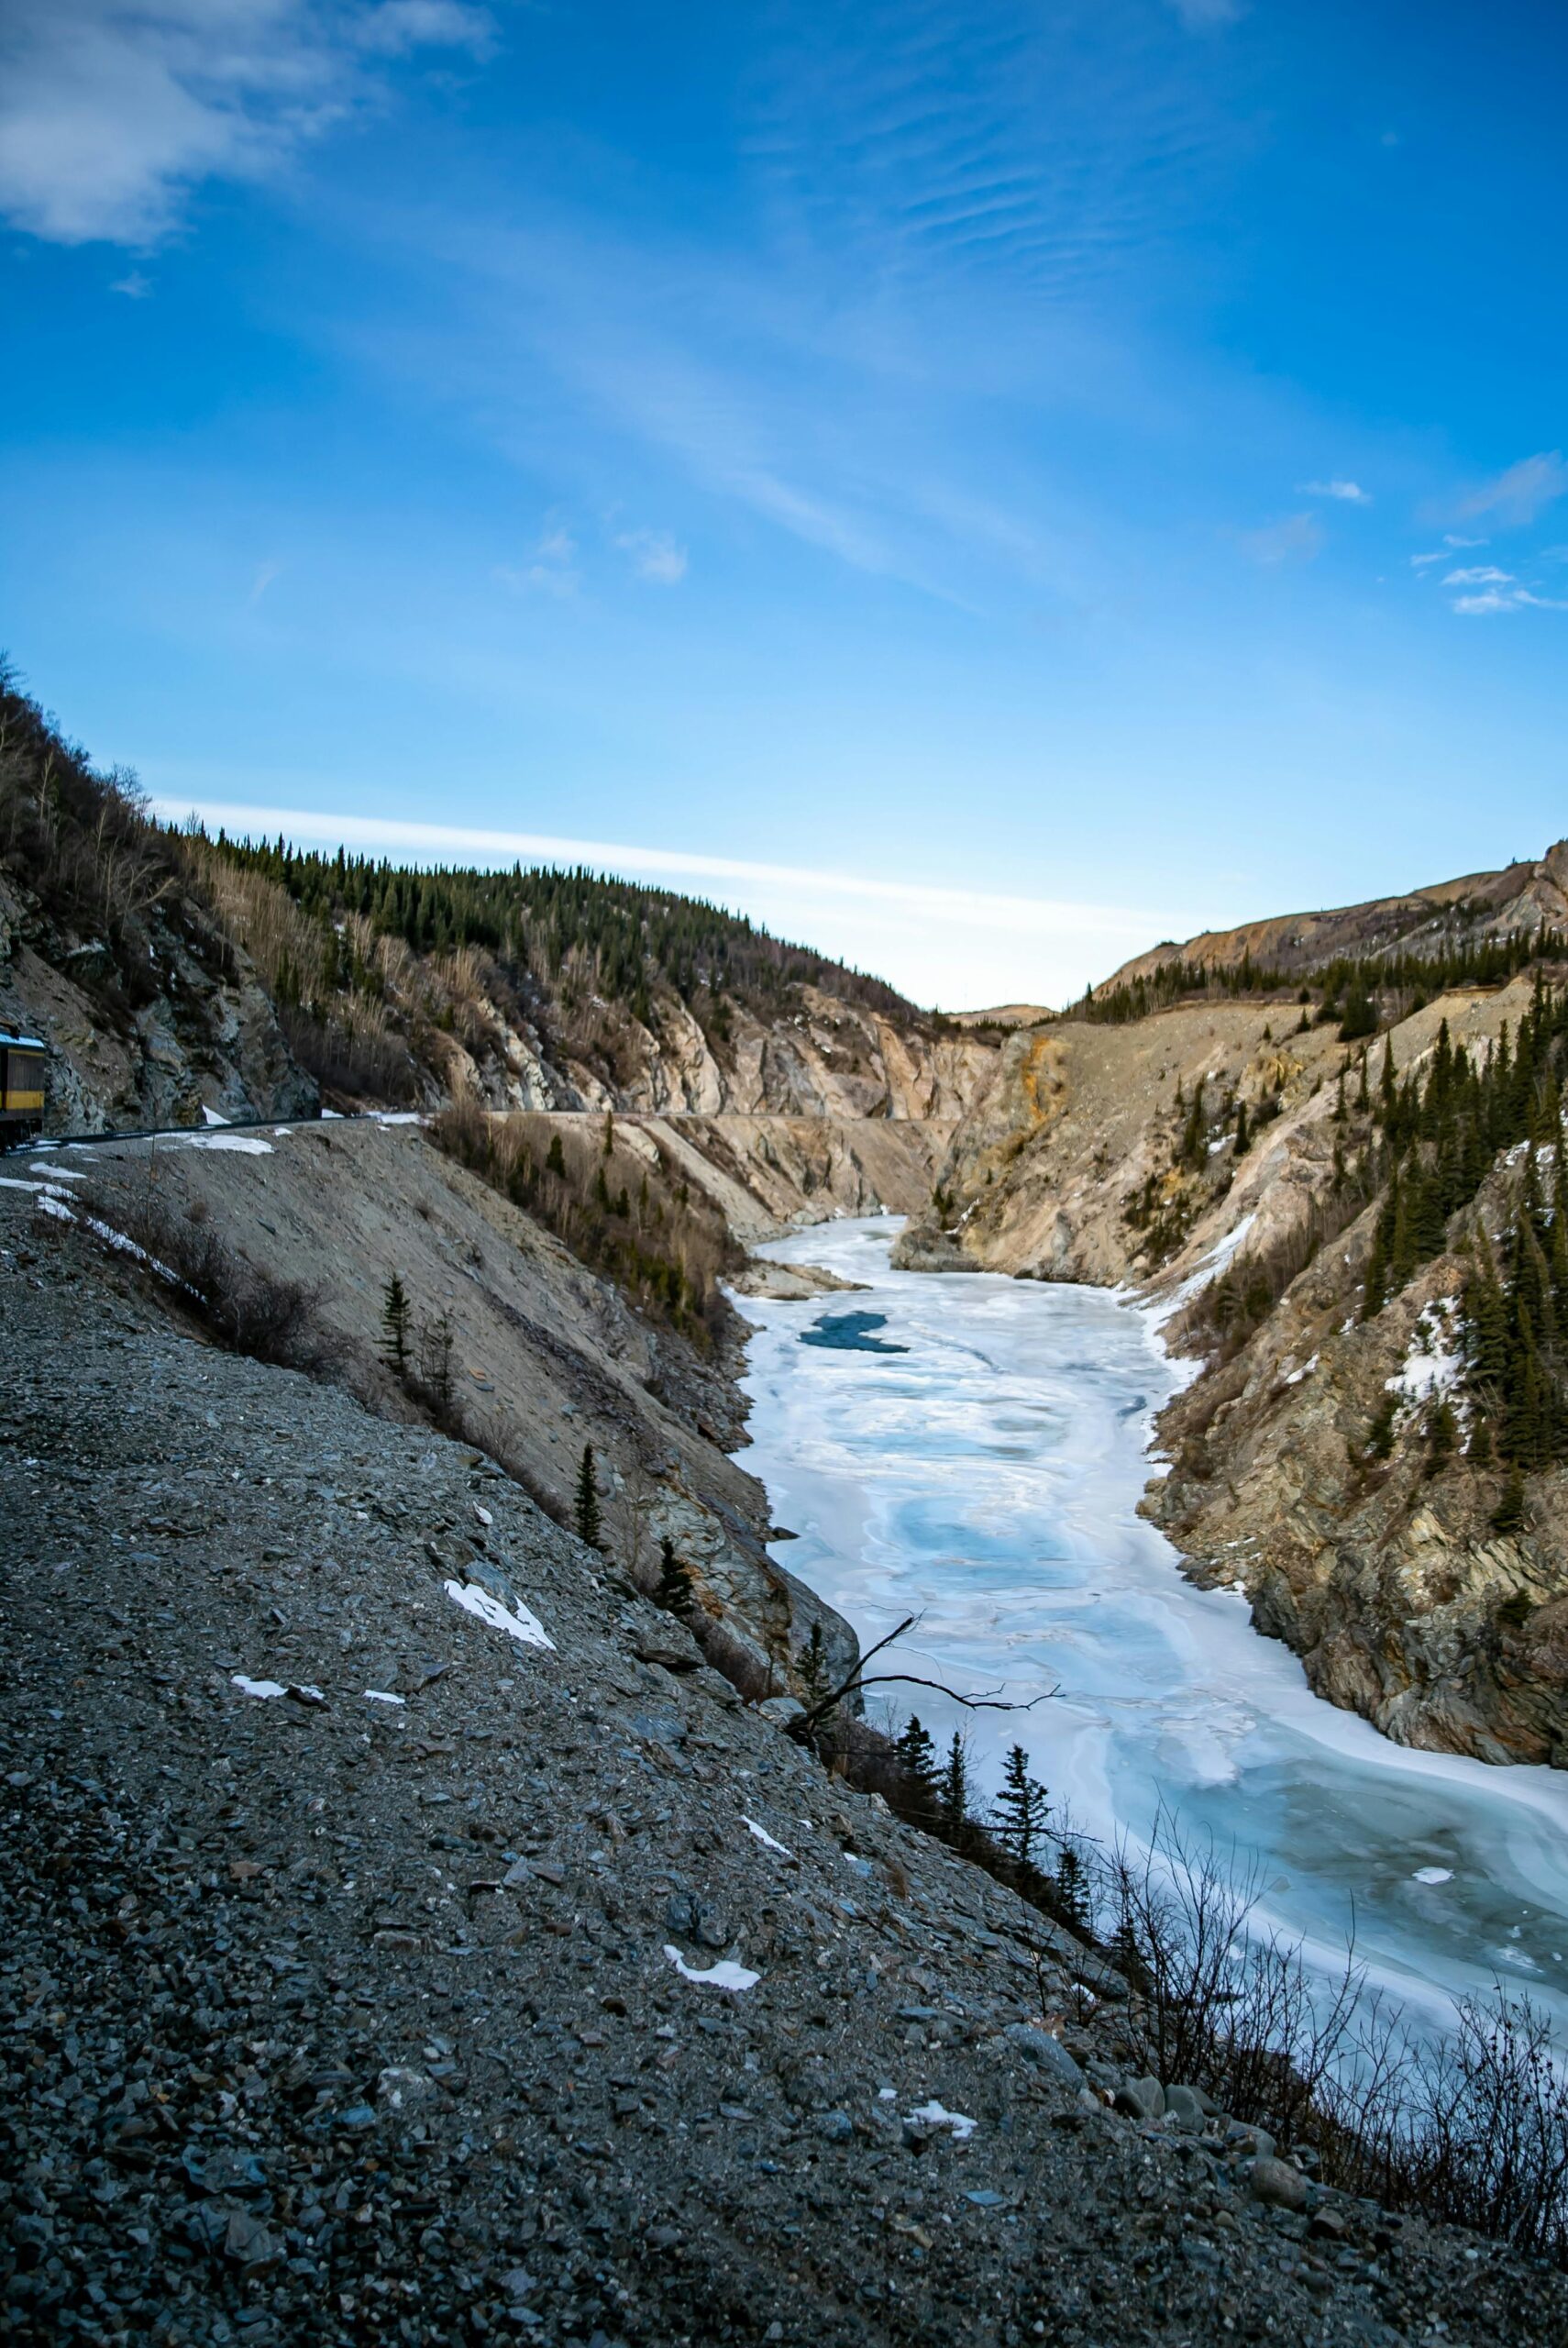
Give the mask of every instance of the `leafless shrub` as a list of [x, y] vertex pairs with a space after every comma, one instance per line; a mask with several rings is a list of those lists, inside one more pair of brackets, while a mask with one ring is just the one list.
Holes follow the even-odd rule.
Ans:
[[1159, 2077], [1204, 2087], [1228, 2112], [1315, 2154], [1325, 2183], [1475, 2230], [1568, 2266], [1568, 2082], [1544, 2016], [1498, 1986], [1490, 1999], [1462, 2001], [1452, 2032], [1419, 2037], [1369, 1988], [1352, 1945], [1332, 1977], [1308, 1968], [1301, 1949], [1260, 1923], [1261, 1877], [1253, 1866], [1235, 1872], [1212, 1843], [1195, 1846], [1163, 1815], [1144, 1854], [1121, 1853], [1090, 1875], [1101, 1935], [1135, 1991], [1125, 2026], [1142, 2065]]
[[1264, 1245], [1242, 1250], [1218, 1279], [1209, 1283], [1171, 1325], [1173, 1347], [1211, 1355], [1225, 1363], [1239, 1352], [1318, 1254], [1353, 1223], [1366, 1204], [1366, 1193], [1349, 1179], [1338, 1189], [1314, 1202], [1309, 1211]]
[[74, 1202], [83, 1226], [116, 1252], [124, 1253], [127, 1242], [226, 1350], [322, 1376], [340, 1364], [344, 1346], [318, 1322], [318, 1291], [252, 1263], [224, 1244], [198, 1202], [183, 1210], [160, 1190], [149, 1170], [146, 1180], [86, 1187]]

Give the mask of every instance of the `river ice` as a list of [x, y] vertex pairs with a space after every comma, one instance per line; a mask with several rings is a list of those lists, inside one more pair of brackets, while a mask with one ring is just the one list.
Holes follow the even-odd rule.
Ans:
[[775, 1554], [850, 1620], [866, 1645], [913, 1611], [922, 1623], [896, 1651], [909, 1671], [1021, 1699], [1060, 1689], [1031, 1713], [967, 1712], [924, 1689], [870, 1690], [867, 1709], [918, 1713], [944, 1747], [954, 1725], [966, 1729], [981, 1787], [994, 1789], [1004, 1747], [1018, 1740], [1078, 1831], [1104, 1839], [1149, 1833], [1162, 1799], [1182, 1827], [1262, 1867], [1268, 1917], [1325, 1964], [1336, 1962], [1353, 1926], [1358, 1958], [1412, 2010], [1441, 2015], [1452, 1996], [1500, 1980], [1551, 2010], [1560, 2037], [1568, 2037], [1568, 1774], [1412, 1752], [1312, 1695], [1290, 1650], [1256, 1634], [1235, 1594], [1200, 1591], [1182, 1578], [1171, 1545], [1134, 1512], [1148, 1477], [1152, 1416], [1180, 1381], [1148, 1312], [1107, 1291], [992, 1276], [900, 1274], [888, 1266], [897, 1222], [881, 1218], [815, 1226], [768, 1247], [780, 1261], [819, 1263], [869, 1288], [854, 1304], [877, 1342], [848, 1346], [812, 1335], [845, 1301], [782, 1304], [749, 1298], [752, 1469], [766, 1482], [777, 1521], [800, 1535]]

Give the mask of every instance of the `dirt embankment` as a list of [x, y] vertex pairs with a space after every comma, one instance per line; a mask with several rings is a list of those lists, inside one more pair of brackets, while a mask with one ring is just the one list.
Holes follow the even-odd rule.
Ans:
[[[1342, 1124], [1336, 1076], [1347, 1054], [1330, 1028], [1296, 1032], [1292, 1005], [1185, 1005], [1121, 1027], [1064, 1021], [1010, 1040], [981, 1110], [959, 1133], [937, 1180], [944, 1212], [912, 1225], [898, 1250], [903, 1262], [1132, 1285], [1174, 1317], [1166, 1339], [1209, 1366], [1164, 1413], [1157, 1434], [1173, 1465], [1143, 1502], [1198, 1579], [1242, 1589], [1259, 1628], [1295, 1647], [1318, 1694], [1364, 1714], [1397, 1741], [1488, 1758], [1568, 1765], [1568, 1477], [1557, 1469], [1533, 1479], [1525, 1522], [1507, 1534], [1491, 1528], [1504, 1479], [1457, 1458], [1432, 1474], [1420, 1401], [1402, 1395], [1386, 1460], [1368, 1452], [1374, 1419], [1435, 1325], [1421, 1313], [1461, 1291], [1464, 1265], [1441, 1257], [1369, 1324], [1361, 1319], [1363, 1277], [1375, 1213], [1336, 1180], [1336, 1155], [1352, 1168], [1374, 1140], [1353, 1073]], [[1445, 1019], [1452, 1040], [1482, 1055], [1529, 1004], [1529, 980], [1494, 991], [1461, 990], [1435, 1001], [1390, 1031], [1397, 1070], [1423, 1063]], [[1198, 1170], [1176, 1165], [1198, 1078], [1206, 1102]], [[1238, 1158], [1227, 1100], [1271, 1110]], [[1375, 1079], [1386, 1047], [1380, 1036], [1370, 1050]], [[1222, 1280], [1228, 1294], [1217, 1323], [1213, 1292]]]
[[[602, 1564], [471, 1447], [369, 1413], [347, 1393], [180, 1337], [94, 1249], [34, 1245], [28, 1198], [2, 1192], [0, 1231], [7, 1371], [0, 1410], [0, 1573], [9, 1635], [0, 1715], [6, 1787], [0, 1893], [5, 2168], [0, 2278], [16, 2342], [447, 2343], [458, 2338], [894, 2346], [914, 2338], [983, 2343], [1264, 2339], [1299, 2348], [1444, 2337], [1463, 2348], [1525, 2348], [1568, 2328], [1562, 2278], [1463, 2234], [1397, 2221], [1264, 2160], [1246, 2131], [1115, 2115], [1124, 2013], [1099, 1963], [1009, 1893], [833, 1779], [707, 1669], [669, 1618], [609, 1585]], [[250, 1202], [279, 1227], [310, 1210], [281, 1139]], [[354, 1160], [367, 1176], [400, 1177], [391, 1136]], [[467, 1278], [436, 1241], [417, 1276]]]
[[782, 1691], [789, 1687], [791, 1659], [820, 1622], [833, 1655], [853, 1659], [853, 1639], [839, 1619], [767, 1556], [767, 1496], [727, 1453], [744, 1443], [744, 1408], [733, 1381], [739, 1331], [711, 1355], [630, 1311], [612, 1283], [594, 1276], [536, 1224], [429, 1145], [416, 1124], [357, 1120], [111, 1145], [11, 1160], [13, 1182], [52, 1183], [61, 1200], [90, 1191], [112, 1228], [142, 1227], [149, 1211], [208, 1232], [245, 1267], [307, 1291], [310, 1319], [353, 1389], [381, 1413], [412, 1422], [422, 1414], [385, 1360], [387, 1285], [396, 1274], [409, 1301], [408, 1353], [427, 1393], [437, 1372], [451, 1383], [451, 1420], [481, 1451], [507, 1464], [558, 1515], [570, 1515], [584, 1446], [593, 1447], [606, 1551], [632, 1578], [652, 1585], [665, 1536], [696, 1574], [702, 1600]]

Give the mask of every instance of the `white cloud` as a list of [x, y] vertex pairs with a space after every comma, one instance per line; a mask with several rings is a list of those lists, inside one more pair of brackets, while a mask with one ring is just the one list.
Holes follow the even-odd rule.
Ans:
[[1296, 559], [1311, 560], [1320, 550], [1325, 539], [1321, 526], [1313, 515], [1303, 513], [1290, 515], [1253, 532], [1239, 534], [1238, 543], [1253, 561], [1274, 568]]
[[259, 604], [269, 589], [281, 573], [283, 566], [276, 559], [267, 559], [260, 564], [254, 577], [248, 600], [251, 607]]
[[495, 44], [495, 22], [485, 7], [469, 5], [467, 0], [381, 0], [381, 5], [357, 19], [351, 35], [357, 46], [368, 52], [387, 55], [404, 55], [421, 47], [463, 48], [479, 56], [487, 55]]
[[139, 301], [147, 298], [153, 293], [152, 281], [138, 270], [133, 269], [124, 277], [111, 282], [110, 291], [127, 298]]
[[1332, 478], [1326, 481], [1313, 481], [1299, 484], [1297, 493], [1358, 504], [1369, 504], [1372, 501], [1371, 495], [1353, 480]]
[[1490, 615], [1528, 607], [1550, 610], [1568, 610], [1568, 601], [1540, 596], [1500, 572], [1454, 573], [1453, 578], [1491, 579], [1502, 583], [1485, 586], [1480, 592], [1453, 598], [1451, 607], [1458, 615], [1469, 616]]
[[1489, 482], [1481, 485], [1463, 501], [1457, 510], [1462, 516], [1496, 513], [1505, 523], [1528, 524], [1546, 506], [1568, 492], [1568, 469], [1561, 451], [1544, 451], [1517, 462]]
[[616, 547], [627, 554], [638, 577], [654, 584], [675, 585], [685, 577], [688, 568], [688, 552], [667, 532], [641, 529], [618, 534], [613, 540]]
[[0, 13], [0, 212], [18, 228], [66, 245], [102, 240], [146, 248], [172, 231], [190, 190], [204, 178], [258, 179], [279, 168], [301, 141], [319, 134], [370, 94], [367, 57], [398, 58], [424, 46], [481, 51], [493, 36], [487, 12], [458, 0], [330, 0], [325, 6], [309, 0], [9, 0]]
[[1462, 586], [1501, 585], [1513, 583], [1514, 575], [1490, 565], [1481, 565], [1457, 569], [1446, 574], [1442, 581], [1443, 586]]

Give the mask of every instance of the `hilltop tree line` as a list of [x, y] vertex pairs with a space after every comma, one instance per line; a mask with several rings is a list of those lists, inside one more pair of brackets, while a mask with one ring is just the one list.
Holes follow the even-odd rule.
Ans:
[[1250, 950], [1236, 963], [1220, 966], [1176, 958], [1132, 980], [1088, 991], [1072, 1015], [1098, 1024], [1126, 1024], [1183, 1002], [1293, 995], [1303, 1009], [1303, 1025], [1313, 1003], [1317, 1024], [1338, 1025], [1343, 1041], [1375, 1035], [1391, 1011], [1405, 1018], [1446, 989], [1466, 985], [1500, 987], [1531, 966], [1568, 961], [1568, 936], [1544, 925], [1499, 936], [1436, 940], [1427, 951], [1412, 947], [1367, 957], [1336, 956], [1312, 971], [1309, 984], [1278, 969], [1253, 962]]
[[[451, 867], [418, 869], [378, 859], [294, 848], [282, 835], [272, 843], [233, 840], [221, 830], [212, 846], [236, 868], [255, 872], [282, 888], [305, 914], [337, 936], [337, 925], [357, 914], [378, 935], [398, 936], [417, 955], [440, 955], [473, 946], [552, 989], [574, 979], [647, 1024], [660, 986], [690, 1003], [703, 990], [712, 998], [732, 997], [764, 1013], [776, 1013], [801, 985], [818, 986], [872, 1010], [906, 1019], [917, 1016], [909, 1003], [884, 982], [804, 948], [776, 939], [763, 927], [705, 902], [574, 869], [513, 866], [508, 872]], [[332, 957], [332, 980], [341, 986], [363, 981], [364, 974]]]

